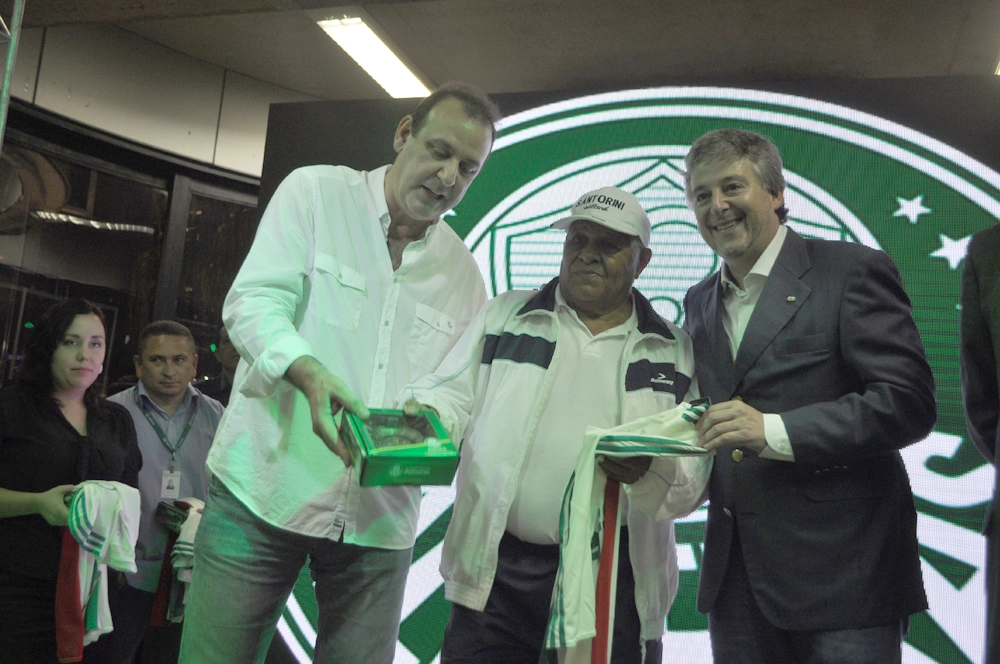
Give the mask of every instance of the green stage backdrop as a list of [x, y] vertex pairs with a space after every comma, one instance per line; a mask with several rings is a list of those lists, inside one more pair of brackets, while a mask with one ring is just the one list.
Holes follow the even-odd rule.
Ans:
[[[902, 451], [917, 501], [924, 580], [932, 608], [914, 618], [905, 647], [904, 662], [964, 664], [982, 659], [984, 610], [984, 544], [979, 531], [994, 475], [967, 439], [961, 412], [957, 354], [959, 274], [970, 235], [1000, 220], [1000, 176], [995, 170], [930, 136], [875, 115], [802, 96], [724, 87], [668, 87], [588, 95], [532, 108], [504, 119], [491, 159], [459, 207], [446, 218], [472, 249], [493, 296], [509, 289], [535, 289], [558, 273], [563, 233], [548, 228], [582, 192], [612, 183], [634, 193], [651, 215], [653, 260], [636, 284], [666, 319], [683, 322], [682, 299], [688, 287], [719, 268], [718, 258], [704, 245], [683, 196], [682, 159], [693, 140], [708, 130], [734, 125], [770, 135], [783, 152], [788, 186], [789, 226], [806, 236], [862, 243], [888, 252], [900, 268], [938, 385], [939, 421], [929, 438]], [[438, 572], [442, 539], [450, 517], [454, 488], [426, 488], [395, 662], [435, 662], [449, 609]], [[705, 517], [704, 508], [676, 524], [681, 572], [680, 591], [668, 619], [663, 661], [692, 664], [712, 661], [704, 617], [694, 610]], [[316, 608], [308, 573], [304, 571], [278, 629], [295, 658], [309, 662], [315, 637]]]

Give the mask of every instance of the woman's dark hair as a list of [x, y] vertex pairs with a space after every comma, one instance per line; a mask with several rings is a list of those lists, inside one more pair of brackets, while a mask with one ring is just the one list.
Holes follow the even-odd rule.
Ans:
[[[100, 308], [90, 301], [80, 298], [70, 298], [53, 305], [37, 322], [25, 345], [25, 359], [18, 376], [20, 383], [37, 399], [43, 402], [54, 403], [52, 395], [54, 384], [51, 368], [52, 358], [56, 349], [77, 316], [92, 314], [97, 316], [106, 330], [106, 322]], [[90, 413], [101, 414], [98, 399], [100, 390], [97, 379], [84, 393], [84, 403]]]

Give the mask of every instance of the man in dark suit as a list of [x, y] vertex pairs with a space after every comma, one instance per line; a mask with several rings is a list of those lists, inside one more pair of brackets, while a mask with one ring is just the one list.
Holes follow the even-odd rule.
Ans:
[[[997, 384], [1000, 373], [1000, 247], [1000, 224], [974, 235], [964, 260], [961, 299], [961, 362], [963, 394], [967, 424], [971, 439], [986, 459], [996, 467], [1000, 438], [998, 419], [1000, 415], [1000, 389]], [[1000, 664], [1000, 517], [997, 513], [997, 498], [1000, 494], [1000, 474], [998, 472], [994, 498], [988, 510], [983, 532], [987, 537], [987, 626], [984, 664]]]
[[686, 328], [692, 336], [700, 391], [715, 403], [698, 423], [701, 445], [717, 452], [710, 482], [710, 497], [697, 609], [707, 613], [715, 662], [722, 664], [890, 664], [901, 661], [901, 639], [911, 614], [927, 608], [917, 548], [915, 505], [899, 449], [926, 437], [936, 418], [934, 383], [898, 272], [888, 255], [856, 244], [805, 239], [787, 227], [781, 158], [773, 142], [752, 132], [726, 128], [698, 138], [686, 158], [686, 192], [704, 240], [725, 262], [721, 270], [690, 289], [685, 300]]

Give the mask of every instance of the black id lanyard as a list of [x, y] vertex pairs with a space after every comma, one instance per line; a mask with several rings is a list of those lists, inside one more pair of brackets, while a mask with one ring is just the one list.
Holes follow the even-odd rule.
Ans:
[[149, 412], [142, 401], [138, 393], [138, 387], [135, 388], [134, 397], [136, 404], [140, 409], [158, 436], [161, 442], [171, 454], [169, 472], [173, 473], [175, 470], [175, 460], [176, 454], [180, 449], [184, 443], [193, 424], [197, 408], [197, 402], [192, 404], [191, 412], [183, 429], [182, 433], [175, 446], [171, 445], [166, 435]]

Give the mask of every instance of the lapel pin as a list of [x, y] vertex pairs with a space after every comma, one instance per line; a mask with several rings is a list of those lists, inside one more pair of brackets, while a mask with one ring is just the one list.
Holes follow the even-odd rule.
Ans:
[[792, 295], [791, 295], [786, 298], [789, 303], [794, 302], [796, 301], [796, 297]]

